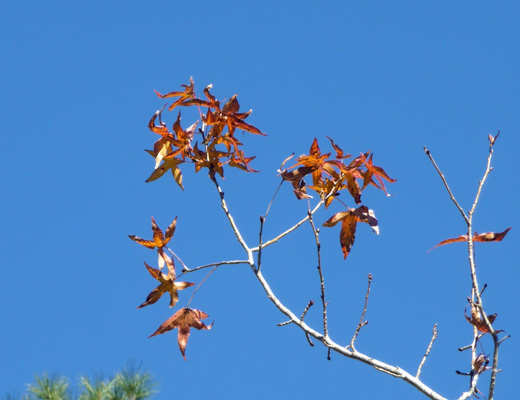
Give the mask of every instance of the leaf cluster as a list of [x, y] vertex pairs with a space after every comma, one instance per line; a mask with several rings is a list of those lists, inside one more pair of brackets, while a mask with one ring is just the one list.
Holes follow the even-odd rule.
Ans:
[[[287, 169], [283, 169], [284, 165], [292, 156], [285, 160], [279, 170], [283, 179], [292, 183], [294, 193], [298, 199], [311, 198], [307, 193], [307, 188], [316, 192], [324, 202], [326, 208], [344, 191], [348, 192], [357, 205], [361, 204], [361, 194], [367, 186], [372, 185], [388, 194], [383, 179], [391, 183], [397, 181], [388, 176], [384, 169], [373, 164], [373, 153], [367, 152], [353, 159], [348, 163], [344, 162], [352, 156], [345, 153], [331, 138], [327, 136], [335, 152], [335, 156], [331, 157], [331, 153], [322, 154], [317, 139], [314, 139], [308, 155], [304, 154], [297, 158], [296, 163]], [[378, 223], [373, 210], [363, 205], [355, 209], [347, 207], [347, 211], [338, 212], [328, 219], [322, 226], [332, 227], [341, 221], [340, 243], [344, 258], [346, 259], [354, 242], [357, 223], [362, 222], [369, 224], [375, 232], [379, 233]], [[308, 185], [306, 180], [309, 176], [312, 181], [312, 185]]]
[[[223, 104], [210, 92], [212, 85], [208, 85], [203, 91], [205, 99], [199, 98], [195, 95], [194, 81], [190, 78], [190, 85], [182, 85], [185, 91], [175, 91], [163, 95], [156, 91], [157, 96], [163, 99], [172, 98], [177, 98], [168, 108], [169, 112], [178, 107], [198, 107], [202, 122], [202, 128], [197, 128], [199, 120], [184, 130], [181, 125], [181, 114], [180, 110], [170, 130], [162, 120], [162, 113], [166, 105], [152, 116], [148, 124], [149, 130], [161, 136], [153, 145], [153, 150], [145, 150], [156, 159], [155, 169], [146, 182], [153, 181], [162, 177], [169, 169], [177, 184], [183, 189], [182, 175], [179, 165], [188, 162], [194, 163], [196, 172], [206, 167], [212, 175], [216, 173], [223, 177], [225, 164], [249, 172], [257, 172], [249, 164], [255, 157], [246, 157], [242, 148], [242, 144], [235, 135], [237, 129], [259, 135], [265, 135], [259, 129], [244, 121], [253, 111], [240, 112], [240, 107], [236, 94]], [[201, 107], [207, 107], [205, 114], [201, 113]], [[195, 141], [195, 135], [200, 135], [200, 147], [199, 141]]]
[[[159, 285], [149, 293], [146, 299], [138, 308], [142, 308], [155, 303], [167, 292], [170, 297], [169, 307], [174, 307], [179, 300], [178, 290], [183, 290], [196, 284], [195, 283], [178, 281], [174, 261], [164, 250], [169, 250], [166, 246], [172, 238], [175, 231], [177, 220], [177, 216], [169, 226], [164, 233], [157, 225], [154, 218], [152, 217], [152, 226], [153, 236], [152, 240], [143, 239], [134, 235], [129, 235], [129, 238], [147, 248], [152, 249], [157, 248], [159, 269], [154, 268], [144, 262], [145, 267], [153, 278], [159, 281]], [[207, 326], [199, 320], [209, 316], [201, 311], [184, 307], [179, 310], [170, 318], [162, 324], [156, 332], [148, 337], [164, 333], [175, 328], [179, 328], [178, 333], [178, 345], [185, 360], [185, 350], [190, 333], [190, 328], [194, 327], [197, 329], [211, 329], [212, 325]], [[161, 270], [166, 266], [166, 274]]]

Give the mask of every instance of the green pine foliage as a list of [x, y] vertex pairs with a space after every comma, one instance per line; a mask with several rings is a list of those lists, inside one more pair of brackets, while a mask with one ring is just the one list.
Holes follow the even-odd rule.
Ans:
[[94, 378], [83, 376], [79, 378], [79, 383], [75, 389], [71, 387], [67, 378], [56, 374], [50, 375], [46, 373], [35, 377], [35, 381], [27, 386], [26, 392], [21, 396], [17, 396], [13, 393], [8, 394], [3, 398], [6, 400], [149, 400], [155, 392], [156, 382], [149, 372], [142, 372], [139, 367], [130, 364], [110, 379]]

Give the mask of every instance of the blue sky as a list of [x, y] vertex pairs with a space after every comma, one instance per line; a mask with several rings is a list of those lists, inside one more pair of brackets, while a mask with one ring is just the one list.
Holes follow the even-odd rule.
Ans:
[[[369, 321], [356, 343], [359, 351], [414, 372], [430, 339], [433, 323], [438, 323], [439, 337], [423, 370], [423, 380], [446, 397], [455, 398], [467, 388], [467, 378], [456, 376], [454, 370], [468, 370], [468, 354], [456, 351], [471, 340], [472, 329], [462, 316], [470, 286], [465, 245], [455, 244], [426, 253], [439, 240], [464, 234], [464, 225], [422, 149], [427, 145], [464, 208], [468, 210], [485, 167], [487, 135], [502, 131], [496, 146], [492, 169], [474, 219], [477, 232], [512, 230], [502, 243], [477, 245], [477, 260], [480, 282], [488, 284], [484, 299], [488, 311], [499, 313], [495, 325], [513, 336], [502, 345], [496, 397], [513, 398], [517, 393], [520, 320], [516, 295], [520, 279], [514, 247], [518, 240], [520, 190], [514, 181], [520, 170], [520, 57], [518, 52], [520, 4], [513, 1], [481, 2], [310, 2], [137, 2], [28, 2], [3, 2], [0, 15], [2, 147], [1, 246], [4, 276], [0, 281], [0, 356], [6, 367], [0, 377], [0, 394], [23, 391], [25, 384], [46, 370], [75, 378], [81, 374], [112, 373], [134, 359], [160, 381], [158, 400], [181, 396], [225, 398], [420, 398], [416, 390], [371, 368], [335, 355], [327, 362], [325, 348], [308, 346], [303, 334], [293, 327], [276, 327], [284, 318], [271, 304], [246, 266], [220, 267], [198, 291], [191, 305], [208, 313], [214, 329], [191, 333], [186, 363], [178, 351], [175, 332], [146, 339], [172, 312], [164, 298], [154, 306], [136, 310], [156, 284], [142, 265], [157, 261], [153, 252], [131, 242], [126, 235], [150, 236], [150, 215], [164, 228], [178, 215], [178, 227], [170, 246], [190, 266], [244, 257], [221, 211], [215, 190], [203, 172], [195, 175], [188, 165], [184, 167], [184, 193], [169, 178], [145, 184], [155, 165], [143, 149], [150, 148], [157, 137], [146, 129], [149, 118], [164, 104], [153, 93], [177, 90], [193, 76], [199, 94], [210, 82], [218, 99], [237, 95], [243, 110], [254, 109], [248, 121], [268, 134], [267, 138], [245, 134], [241, 139], [259, 175], [227, 170], [223, 188], [234, 216], [251, 246], [258, 240], [258, 216], [263, 214], [279, 182], [276, 171], [287, 155], [307, 153], [314, 136], [327, 151], [326, 134], [351, 155], [372, 149], [375, 161], [398, 181], [390, 186], [391, 198], [376, 190], [366, 190], [363, 200], [379, 217], [381, 235], [375, 236], [362, 225], [348, 260], [343, 262], [335, 228], [321, 230], [331, 338], [346, 345], [355, 330], [363, 304], [367, 273], [374, 275], [367, 317]], [[320, 300], [311, 230], [306, 226], [263, 254], [263, 272], [282, 301], [299, 314], [309, 299]], [[307, 204], [294, 198], [289, 184], [282, 187], [265, 225], [265, 238], [273, 237], [306, 214]], [[315, 306], [306, 317], [309, 323], [319, 328], [321, 311]], [[338, 205], [315, 216], [319, 223], [340, 209]], [[185, 112], [182, 125], [189, 126], [198, 116]], [[182, 291], [180, 305], [187, 301], [193, 290]], [[190, 275], [188, 281], [200, 282], [206, 274]], [[163, 116], [170, 126], [175, 117], [170, 112]]]

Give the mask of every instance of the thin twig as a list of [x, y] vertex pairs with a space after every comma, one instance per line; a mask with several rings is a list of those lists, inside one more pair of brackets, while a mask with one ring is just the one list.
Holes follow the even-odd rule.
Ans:
[[195, 289], [192, 294], [186, 306], [186, 308], [188, 308], [194, 296], [198, 290], [201, 286], [207, 279], [218, 267], [218, 265], [216, 265], [206, 276], [199, 284]]
[[261, 266], [262, 246], [262, 240], [263, 226], [265, 221], [265, 217], [264, 216], [260, 216], [260, 223], [259, 240], [257, 262], [257, 270], [260, 270]]
[[[306, 217], [301, 220], [293, 226], [282, 233], [273, 239], [270, 240], [264, 243], [262, 246], [264, 248], [273, 244], [296, 229], [304, 223], [309, 219], [309, 215], [306, 216]], [[324, 201], [325, 200], [320, 200], [315, 207], [311, 212], [311, 214], [313, 214], [323, 205]], [[259, 247], [250, 248], [252, 252], [259, 252]]]
[[511, 335], [506, 335], [506, 336], [499, 340], [498, 344], [500, 345], [502, 342], [511, 337]]
[[443, 174], [440, 170], [433, 158], [429, 150], [425, 147], [424, 146], [424, 150], [427, 155], [437, 171], [443, 182], [448, 192], [451, 199], [454, 203], [460, 212], [467, 224], [468, 223], [469, 223], [468, 217], [462, 208], [456, 200], [453, 194], [450, 189], [448, 184]]
[[[461, 352], [472, 348], [473, 344], [473, 341], [471, 344], [458, 348], [458, 352], [459, 351]], [[480, 333], [477, 337], [477, 341], [478, 341], [486, 334], [484, 333]]]
[[[314, 301], [312, 300], [311, 299], [305, 308], [301, 316], [300, 321], [303, 322], [304, 318], [310, 307], [314, 305]], [[314, 344], [311, 339], [308, 333], [306, 332], [305, 331], [306, 338], [310, 346], [314, 347]]]
[[317, 250], [317, 254], [318, 262], [317, 269], [319, 273], [321, 293], [322, 306], [323, 310], [323, 326], [324, 336], [328, 338], [327, 319], [327, 304], [325, 294], [325, 287], [324, 280], [321, 263], [321, 245], [319, 241], [319, 230], [317, 230], [314, 224], [311, 211], [309, 208], [308, 215], [308, 219], [313, 231], [315, 239]]
[[368, 322], [364, 320], [367, 309], [369, 294], [370, 294], [371, 282], [373, 278], [371, 274], [369, 274], [368, 277], [368, 282], [367, 289], [365, 297], [364, 307], [358, 325], [354, 334], [351, 340], [349, 347], [354, 351], [356, 351], [355, 346], [354, 348], [354, 343], [362, 327], [369, 323]]
[[431, 340], [423, 357], [421, 361], [416, 374], [416, 378], [419, 378], [421, 373], [422, 368], [430, 352], [434, 342], [437, 338], [438, 334], [437, 324], [434, 324], [432, 332], [432, 336]]
[[271, 199], [269, 203], [264, 217], [267, 217], [268, 214], [271, 206], [274, 201], [274, 200], [280, 189], [284, 181], [283, 178], [276, 190]]
[[196, 272], [195, 271], [211, 267], [223, 265], [247, 264], [249, 264], [250, 263], [246, 260], [232, 260], [228, 261], [224, 261], [213, 263], [208, 264], [196, 267], [192, 269], [189, 269], [185, 266], [182, 271], [184, 273]]

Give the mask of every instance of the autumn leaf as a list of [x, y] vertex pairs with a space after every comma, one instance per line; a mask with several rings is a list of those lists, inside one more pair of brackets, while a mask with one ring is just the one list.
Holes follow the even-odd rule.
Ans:
[[480, 353], [475, 359], [473, 363], [473, 370], [477, 373], [479, 374], [483, 372], [487, 369], [487, 365], [489, 364], [489, 356], [486, 355], [482, 353]]
[[[490, 333], [487, 325], [477, 305], [473, 304], [471, 307], [471, 317], [466, 316], [466, 310], [464, 310], [464, 315], [468, 322], [477, 328], [478, 331], [485, 333]], [[491, 324], [496, 320], [497, 314], [487, 315], [489, 323]], [[495, 332], [503, 332], [500, 330], [495, 330]]]
[[178, 343], [181, 353], [186, 361], [185, 350], [190, 334], [191, 328], [209, 330], [214, 324], [207, 326], [200, 320], [208, 318], [207, 314], [199, 310], [187, 308], [183, 308], [179, 310], [171, 317], [162, 324], [160, 326], [150, 337], [165, 333], [173, 329], [178, 328]]
[[357, 223], [357, 217], [351, 213], [350, 213], [342, 220], [342, 224], [340, 234], [340, 241], [341, 247], [343, 254], [345, 260], [348, 255], [355, 240], [356, 227]]
[[[512, 227], [509, 227], [504, 231], [500, 233], [488, 232], [480, 234], [479, 235], [476, 231], [473, 236], [473, 242], [497, 242], [502, 241]], [[459, 242], [463, 242], [468, 241], [468, 234], [454, 238], [450, 238], [442, 241], [436, 245], [431, 249], [428, 252], [432, 250], [437, 247], [448, 244]]]
[[174, 220], [166, 230], [165, 234], [163, 234], [162, 230], [158, 227], [152, 215], [151, 219], [152, 221], [153, 240], [149, 240], [143, 239], [134, 235], [129, 235], [129, 238], [146, 247], [152, 249], [156, 247], [160, 249], [166, 246], [166, 245], [171, 239], [174, 233], [177, 220], [176, 216]]
[[174, 179], [181, 189], [184, 190], [183, 186], [181, 169], [177, 166], [183, 162], [183, 161], [176, 158], [175, 154], [171, 154], [162, 158], [162, 164], [157, 167], [148, 178], [145, 182], [147, 183], [158, 179], [164, 175], [169, 169], [172, 174]]
[[194, 82], [192, 77], [190, 77], [190, 85], [181, 85], [184, 89], [184, 91], [176, 91], [163, 95], [156, 91], [155, 92], [157, 96], [163, 99], [165, 98], [180, 97], [174, 103], [170, 105], [169, 109], [170, 111], [174, 108], [179, 105], [184, 101], [188, 99], [192, 99], [195, 97], [194, 88]]
[[342, 159], [349, 158], [352, 156], [349, 154], [345, 154], [341, 148], [337, 145], [335, 143], [330, 137], [326, 136], [330, 141], [332, 146], [336, 152], [336, 159]]
[[341, 222], [340, 239], [341, 248], [343, 253], [344, 259], [346, 259], [355, 240], [356, 228], [358, 222], [363, 222], [368, 224], [372, 227], [373, 231], [379, 234], [378, 222], [373, 211], [365, 206], [361, 206], [356, 209], [350, 209], [347, 211], [339, 212], [335, 214], [322, 224], [326, 227], [332, 227]]
[[[372, 158], [374, 154], [370, 154], [367, 159], [365, 155], [361, 154], [361, 159], [366, 167], [366, 171], [363, 175], [364, 179], [364, 183], [363, 188], [365, 188], [368, 184], [372, 184], [376, 187], [380, 188], [388, 195], [386, 188], [381, 177], [391, 183], [397, 182], [396, 180], [389, 177], [385, 171], [380, 167], [373, 165]], [[374, 175], [377, 181], [379, 182], [380, 186], [373, 180]]]
[[[166, 105], [163, 106], [163, 107], [154, 114], [150, 120], [148, 125], [149, 129], [153, 132], [161, 135], [162, 136], [166, 136], [171, 135], [165, 123], [163, 123], [161, 118], [162, 112], [164, 109]], [[159, 125], [156, 125], [155, 122], [158, 117], [159, 119]]]
[[164, 293], [170, 293], [170, 307], [173, 307], [178, 301], [178, 290], [183, 290], [194, 285], [194, 283], [188, 282], [175, 282], [175, 276], [171, 276], [171, 273], [166, 274], [150, 266], [145, 262], [145, 266], [151, 275], [160, 282], [160, 285], [155, 288], [147, 297], [145, 302], [138, 306], [139, 309], [155, 303], [161, 298]]
[[[388, 195], [382, 179], [395, 183], [395, 179], [390, 178], [382, 168], [374, 165], [372, 161], [373, 154], [369, 152], [362, 154], [351, 161], [347, 166], [343, 160], [350, 157], [331, 138], [327, 136], [336, 154], [334, 159], [330, 157], [331, 153], [322, 154], [317, 139], [314, 138], [308, 155], [302, 155], [296, 159], [296, 163], [286, 170], [280, 167], [280, 174], [284, 180], [290, 181], [298, 198], [303, 198], [299, 189], [304, 186], [304, 179], [310, 174], [312, 178], [312, 185], [307, 186], [318, 193], [325, 202], [326, 209], [342, 190], [346, 189], [353, 198], [356, 204], [361, 204], [361, 192], [370, 184], [384, 191]], [[357, 180], [363, 180], [362, 188]]]

